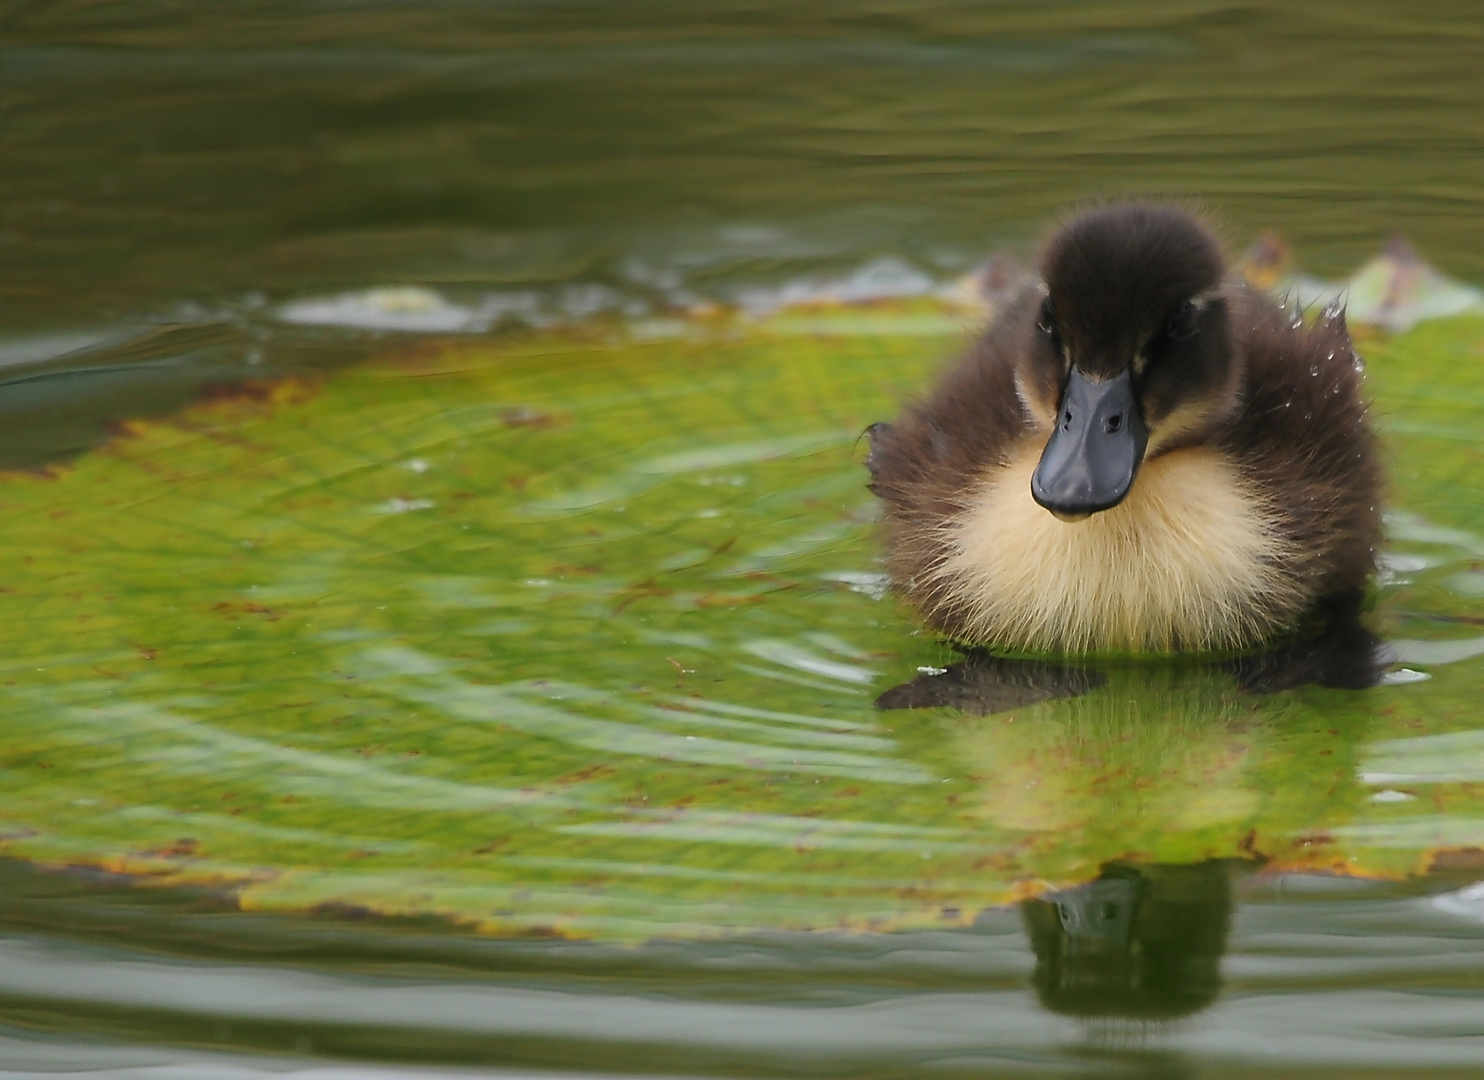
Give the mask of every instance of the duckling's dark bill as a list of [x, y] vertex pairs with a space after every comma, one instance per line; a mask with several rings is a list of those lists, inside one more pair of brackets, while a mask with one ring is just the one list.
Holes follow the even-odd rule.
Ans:
[[1117, 505], [1126, 497], [1142, 462], [1149, 437], [1135, 400], [1130, 372], [1126, 369], [1115, 378], [1095, 383], [1074, 366], [1062, 396], [1056, 427], [1046, 445], [1032, 478], [1031, 491], [1036, 502], [1056, 516], [1074, 521]]

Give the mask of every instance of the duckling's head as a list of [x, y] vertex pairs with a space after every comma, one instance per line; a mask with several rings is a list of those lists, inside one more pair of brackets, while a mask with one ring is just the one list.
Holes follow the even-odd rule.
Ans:
[[1047, 441], [1032, 481], [1032, 495], [1042, 507], [1064, 519], [1077, 520], [1117, 505], [1127, 497], [1145, 457], [1200, 443], [1237, 404], [1240, 361], [1232, 340], [1228, 304], [1221, 290], [1225, 269], [1220, 247], [1209, 231], [1184, 210], [1156, 203], [1101, 207], [1072, 219], [1049, 241], [1041, 263], [1044, 290], [1030, 341], [1017, 360], [1016, 387], [1031, 416], [1047, 431]]

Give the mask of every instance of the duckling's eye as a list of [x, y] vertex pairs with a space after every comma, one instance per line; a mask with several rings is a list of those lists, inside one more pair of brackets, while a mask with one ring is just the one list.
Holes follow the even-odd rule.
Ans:
[[1054, 314], [1054, 309], [1051, 298], [1048, 296], [1043, 299], [1038, 316], [1037, 323], [1038, 328], [1044, 333], [1050, 335], [1055, 333]]
[[1193, 301], [1187, 301], [1171, 318], [1167, 326], [1167, 336], [1173, 339], [1182, 340], [1193, 337], [1197, 331], [1200, 312], [1199, 306]]

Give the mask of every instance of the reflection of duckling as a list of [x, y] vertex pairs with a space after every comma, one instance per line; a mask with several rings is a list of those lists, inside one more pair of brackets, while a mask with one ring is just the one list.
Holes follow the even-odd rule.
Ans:
[[1229, 864], [1216, 860], [1193, 865], [1107, 866], [1097, 881], [1022, 904], [1022, 917], [1038, 961], [1033, 982], [1042, 1005], [1053, 1011], [1083, 1017], [1125, 1017], [1141, 1019], [1173, 1019], [1199, 1011], [1214, 1002], [1220, 987], [1219, 963], [1226, 946], [1231, 908]]
[[1095, 210], [1075, 218], [1052, 239], [1042, 259], [1042, 282], [1021, 293], [927, 400], [910, 407], [898, 422], [871, 428], [871, 485], [885, 504], [888, 570], [894, 586], [938, 629], [959, 641], [1035, 651], [1162, 650], [1244, 647], [1294, 625], [1319, 602], [1360, 592], [1373, 570], [1379, 535], [1380, 470], [1344, 316], [1330, 310], [1308, 329], [1265, 296], [1228, 279], [1216, 240], [1183, 210], [1134, 203]]
[[[930, 669], [907, 682], [890, 688], [876, 699], [877, 706], [886, 709], [952, 707], [984, 716], [1051, 700], [1078, 697], [1106, 684], [1106, 674], [1082, 661], [1055, 663], [1046, 660], [1002, 657], [976, 648], [946, 669]], [[1248, 693], [1271, 694], [1310, 684], [1337, 689], [1366, 689], [1379, 684], [1395, 653], [1360, 623], [1356, 607], [1336, 604], [1326, 625], [1316, 635], [1287, 639], [1234, 658], [1198, 662], [1198, 669], [1224, 670], [1235, 677], [1240, 688]]]

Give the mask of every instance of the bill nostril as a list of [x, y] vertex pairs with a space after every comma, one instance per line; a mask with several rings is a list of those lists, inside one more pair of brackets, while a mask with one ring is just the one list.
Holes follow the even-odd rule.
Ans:
[[1072, 420], [1072, 411], [1069, 409], [1064, 412], [1063, 419], [1063, 430], [1069, 430]]
[[1115, 434], [1121, 430], [1123, 419], [1121, 414], [1114, 414], [1107, 419], [1105, 423], [1105, 430], [1110, 434]]

